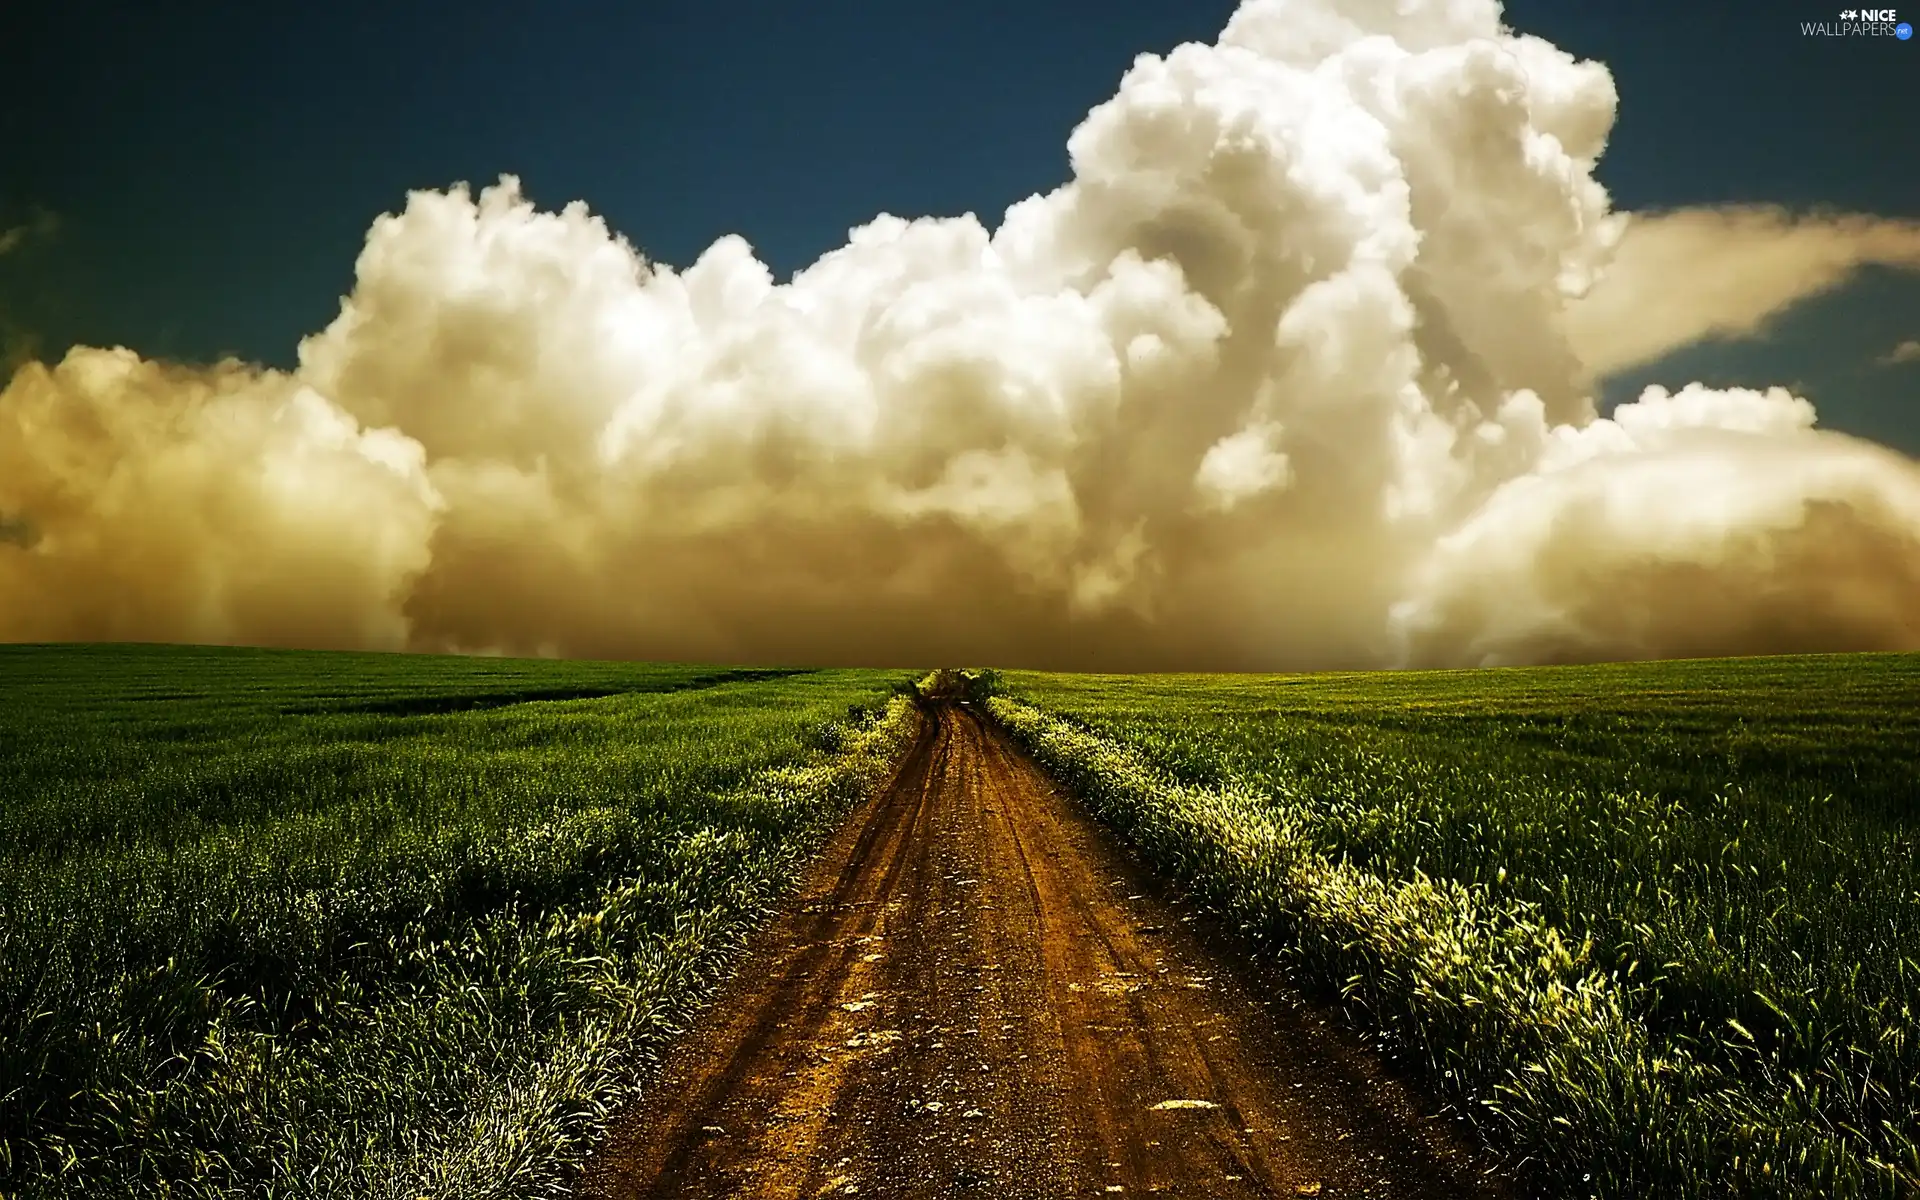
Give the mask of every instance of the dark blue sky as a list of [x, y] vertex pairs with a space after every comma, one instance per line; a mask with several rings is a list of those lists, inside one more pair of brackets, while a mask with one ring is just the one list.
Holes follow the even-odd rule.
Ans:
[[[132, 5], [87, 0], [13, 0], [0, 15], [0, 225], [52, 211], [58, 232], [0, 260], [0, 311], [56, 352], [72, 341], [128, 344], [148, 354], [205, 360], [223, 353], [288, 365], [298, 338], [332, 318], [369, 220], [402, 204], [406, 190], [517, 173], [543, 205], [582, 197], [650, 255], [683, 266], [720, 233], [742, 232], [781, 273], [805, 264], [871, 215], [977, 212], [992, 223], [1007, 204], [1063, 180], [1067, 131], [1112, 88], [1135, 54], [1216, 35], [1233, 6], [1228, 0], [984, 0], [942, 7], [855, 0], [712, 3], [684, 0], [512, 2]], [[1623, 100], [1602, 176], [1623, 208], [1755, 200], [1920, 218], [1920, 149], [1910, 129], [1920, 98], [1920, 41], [1802, 39], [1798, 22], [1835, 18], [1825, 2], [1682, 7], [1663, 0], [1615, 0], [1605, 5], [1515, 0], [1508, 21], [1613, 68]], [[1882, 273], [1792, 316], [1765, 345], [1702, 348], [1627, 381], [1798, 382], [1818, 401], [1825, 421], [1920, 451], [1920, 369], [1870, 366], [1897, 339], [1920, 336], [1920, 280]]]

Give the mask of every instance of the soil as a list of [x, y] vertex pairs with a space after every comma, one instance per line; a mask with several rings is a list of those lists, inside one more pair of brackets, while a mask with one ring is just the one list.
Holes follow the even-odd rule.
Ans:
[[582, 1200], [684, 1197], [1039, 1197], [1156, 1195], [1202, 1197], [1492, 1197], [1504, 1194], [1458, 1135], [1334, 1020], [1249, 962], [1248, 948], [1153, 880], [1034, 763], [964, 704], [931, 707], [918, 740], [889, 789], [859, 812], [823, 854], [794, 904], [752, 944], [733, 982], [669, 1056], [652, 1091], [620, 1120], [582, 1179]]

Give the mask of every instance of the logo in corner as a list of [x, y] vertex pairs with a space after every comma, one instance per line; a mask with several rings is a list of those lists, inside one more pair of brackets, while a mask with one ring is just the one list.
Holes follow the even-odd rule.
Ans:
[[1804, 21], [1800, 25], [1802, 36], [1839, 37], [1892, 37], [1902, 41], [1911, 40], [1913, 29], [1910, 23], [1899, 18], [1897, 10], [1890, 8], [1838, 10], [1838, 22]]

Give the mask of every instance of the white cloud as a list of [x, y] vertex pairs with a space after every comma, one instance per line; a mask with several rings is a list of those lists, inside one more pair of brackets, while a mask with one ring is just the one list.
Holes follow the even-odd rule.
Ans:
[[294, 374], [172, 369], [120, 351], [76, 349], [58, 367], [25, 369], [0, 396], [0, 529], [0, 637], [139, 637], [821, 662], [995, 661], [1123, 668], [1459, 662], [1828, 646], [1920, 647], [1920, 474], [1909, 460], [1814, 429], [1812, 407], [1782, 391], [1661, 391], [1596, 421], [1591, 378], [1702, 334], [1742, 332], [1863, 261], [1897, 261], [1907, 233], [1899, 223], [1747, 213], [1667, 214], [1628, 233], [1615, 274], [1575, 303], [1616, 252], [1621, 224], [1592, 173], [1613, 121], [1615, 92], [1606, 68], [1504, 30], [1494, 0], [1247, 0], [1218, 43], [1144, 57], [1071, 135], [1072, 180], [1015, 206], [1002, 220], [877, 218], [790, 281], [778, 282], [741, 239], [721, 239], [685, 271], [646, 261], [582, 204], [542, 212], [515, 183], [418, 193], [372, 226], [339, 318], [304, 342]]
[[1600, 377], [1651, 362], [1674, 350], [1710, 337], [1738, 338], [1763, 332], [1766, 322], [1796, 304], [1839, 286], [1862, 266], [1877, 265], [1920, 270], [1920, 222], [1857, 215], [1793, 214], [1776, 207], [1689, 208], [1634, 217], [1609, 273], [1587, 297], [1571, 306], [1568, 325], [1576, 353]]
[[1895, 365], [1920, 361], [1920, 339], [1909, 339], [1901, 342], [1879, 360], [1881, 365]]

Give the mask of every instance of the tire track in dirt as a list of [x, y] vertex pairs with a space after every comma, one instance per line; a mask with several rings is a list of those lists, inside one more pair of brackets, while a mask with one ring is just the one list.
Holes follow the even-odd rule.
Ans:
[[1360, 1048], [1283, 990], [1218, 950], [1208, 922], [1169, 898], [1024, 755], [963, 705], [934, 706], [892, 785], [835, 838], [789, 910], [755, 941], [731, 986], [671, 1054], [654, 1089], [620, 1120], [583, 1180], [582, 1200], [831, 1196], [1024, 1198], [1144, 1194], [1205, 1197], [1475, 1197], [1496, 1195], [1463, 1148]]

